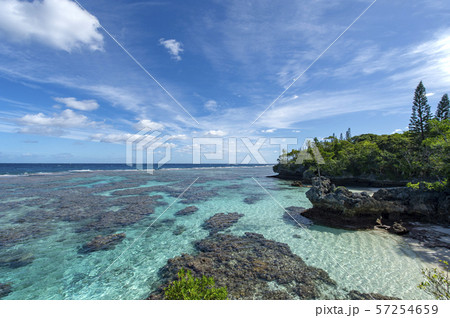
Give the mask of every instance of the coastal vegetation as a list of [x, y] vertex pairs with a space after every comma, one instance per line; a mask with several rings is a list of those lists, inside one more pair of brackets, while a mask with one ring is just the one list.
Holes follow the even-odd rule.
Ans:
[[193, 278], [190, 270], [185, 271], [182, 267], [178, 273], [178, 279], [170, 283], [169, 286], [165, 288], [165, 299], [170, 300], [226, 300], [228, 296], [227, 289], [226, 287], [216, 288], [214, 278], [212, 277], [207, 277], [203, 275], [202, 278]]
[[[437, 182], [435, 185], [426, 187], [433, 188], [449, 187], [447, 179], [450, 174], [450, 134], [449, 101], [447, 93], [443, 96], [436, 110], [436, 114], [433, 118], [427, 99], [426, 90], [421, 81], [415, 91], [409, 127], [407, 132], [379, 135], [367, 133], [352, 137], [349, 128], [344, 137], [342, 133], [339, 138], [334, 135], [321, 139], [315, 138], [313, 143], [309, 145], [308, 149], [300, 150], [295, 149], [284, 153], [278, 158], [278, 164], [273, 168], [278, 173], [281, 167], [293, 171], [300, 171], [307, 176], [322, 175], [330, 177], [351, 177], [384, 180], [420, 181]], [[319, 153], [321, 158], [322, 162], [318, 161]]]
[[419, 285], [418, 287], [434, 297], [439, 300], [450, 300], [450, 266], [448, 262], [440, 260], [444, 267], [443, 270], [436, 268], [430, 269], [426, 269], [422, 270], [422, 274], [423, 274], [426, 280]]

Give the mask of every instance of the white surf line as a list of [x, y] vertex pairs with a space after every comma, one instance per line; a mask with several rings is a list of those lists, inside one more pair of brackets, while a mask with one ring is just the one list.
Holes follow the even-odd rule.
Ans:
[[[275, 199], [269, 191], [265, 188], [253, 177], [252, 178], [278, 205], [307, 233], [317, 247], [320, 247], [319, 243], [317, 242], [316, 238], [314, 238], [307, 228], [302, 224], [297, 221], [279, 202], [279, 201]], [[334, 258], [334, 257], [325, 250], [323, 251], [346, 273], [349, 277], [353, 276]], [[367, 294], [373, 299], [371, 300], [375, 300], [370, 293], [371, 292], [367, 292]], [[360, 275], [356, 275], [360, 278], [364, 280], [364, 278]]]
[[[99, 26], [128, 56], [147, 74], [165, 93], [181, 108], [184, 112], [190, 116], [193, 121], [198, 125], [200, 125], [199, 123], [183, 105], [164, 87], [146, 68], [127, 50], [112, 34], [108, 32], [104, 26], [99, 22]], [[79, 0], [73, 0], [80, 8], [90, 14], [90, 12], [83, 7], [78, 1]]]
[[363, 15], [374, 5], [377, 0], [374, 0], [349, 26], [323, 51], [298, 77], [296, 77], [288, 87], [269, 105], [251, 124], [250, 127], [257, 121], [258, 121], [260, 117], [264, 115], [285, 93], [293, 86], [298, 79], [299, 79], [314, 65], [327, 51], [332, 46], [354, 25], [362, 16]]
[[109, 268], [116, 263], [118, 259], [122, 257], [122, 255], [126, 252], [140, 239], [142, 235], [146, 233], [150, 228], [165, 212], [169, 210], [172, 205], [196, 182], [201, 177], [197, 177], [176, 199], [154, 220], [133, 242], [110, 264], [100, 275], [97, 275], [95, 279], [87, 286], [88, 288], [102, 276], [105, 272], [109, 270]]

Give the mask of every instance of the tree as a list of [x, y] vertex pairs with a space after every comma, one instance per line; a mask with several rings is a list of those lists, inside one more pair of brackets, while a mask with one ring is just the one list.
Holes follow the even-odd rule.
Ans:
[[422, 80], [418, 85], [415, 91], [414, 95], [414, 99], [412, 109], [412, 113], [410, 121], [409, 129], [414, 135], [419, 136], [421, 140], [425, 140], [425, 136], [428, 131], [428, 121], [432, 118], [431, 113], [431, 109], [426, 96], [426, 90]]
[[340, 138], [338, 139], [343, 140], [343, 135], [344, 134], [340, 133]]
[[348, 130], [346, 132], [346, 140], [349, 141], [350, 141], [351, 137], [352, 137], [351, 134], [351, 130], [349, 127]]
[[447, 119], [449, 119], [450, 103], [449, 99], [448, 94], [444, 94], [442, 98], [437, 107], [436, 114], [435, 118], [441, 121]]

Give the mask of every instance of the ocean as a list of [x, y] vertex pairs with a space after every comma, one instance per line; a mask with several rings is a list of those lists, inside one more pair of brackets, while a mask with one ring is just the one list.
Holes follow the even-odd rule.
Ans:
[[[186, 253], [195, 253], [194, 242], [208, 236], [208, 232], [202, 226], [204, 221], [217, 213], [239, 212], [244, 216], [226, 232], [235, 235], [251, 232], [262, 234], [267, 239], [285, 243], [309, 265], [324, 269], [338, 285], [326, 292], [326, 298], [341, 298], [351, 290], [375, 293], [407, 299], [429, 299], [428, 295], [416, 287], [422, 279], [421, 270], [425, 265], [401, 237], [378, 231], [348, 231], [319, 226], [299, 227], [283, 218], [284, 208], [292, 206], [308, 208], [312, 206], [305, 195], [307, 188], [290, 187], [290, 182], [266, 177], [273, 174], [271, 166], [210, 166], [172, 165], [151, 174], [122, 165], [88, 164], [40, 164], [32, 165], [0, 164], [0, 283], [9, 283], [13, 291], [2, 299], [144, 299], [161, 284], [160, 270], [170, 258]], [[98, 235], [112, 234], [125, 232], [126, 238], [112, 249], [82, 254], [82, 246]], [[199, 209], [193, 214], [178, 216], [176, 212], [192, 205]]]

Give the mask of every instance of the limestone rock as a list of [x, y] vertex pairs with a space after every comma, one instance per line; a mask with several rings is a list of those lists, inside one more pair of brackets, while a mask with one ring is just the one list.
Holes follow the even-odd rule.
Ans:
[[12, 288], [10, 284], [8, 283], [0, 283], [0, 299], [4, 297], [5, 297], [12, 292]]
[[[403, 221], [426, 221], [446, 223], [450, 223], [450, 203], [449, 194], [445, 192], [440, 192], [420, 190], [405, 187], [401, 188], [380, 189], [371, 197], [366, 192], [354, 193], [343, 187], [335, 187], [328, 178], [313, 178], [312, 183], [313, 187], [305, 193], [313, 205], [313, 209], [306, 211], [303, 215], [316, 221], [324, 221], [328, 227], [335, 224], [339, 227], [352, 228], [373, 228], [381, 215], [384, 221], [391, 224]], [[398, 225], [392, 231], [399, 234], [404, 234], [408, 231]]]
[[224, 230], [230, 227], [238, 221], [244, 215], [236, 212], [232, 212], [234, 213], [220, 213], [216, 214], [204, 222], [203, 227], [208, 230], [209, 230], [211, 234]]
[[187, 206], [187, 207], [183, 209], [176, 212], [175, 215], [178, 216], [183, 216], [192, 214], [198, 211], [198, 207], [194, 206]]
[[262, 235], [248, 232], [242, 237], [223, 234], [215, 234], [195, 243], [198, 253], [194, 255], [183, 255], [170, 259], [159, 273], [165, 281], [148, 299], [162, 299], [164, 295], [164, 288], [171, 281], [177, 279], [177, 272], [182, 268], [191, 271], [194, 277], [200, 277], [204, 275], [214, 278], [217, 287], [227, 286], [228, 295], [230, 299], [314, 299], [325, 298], [321, 291], [323, 286], [334, 287], [335, 283], [326, 272], [320, 269], [306, 265], [300, 257], [292, 253], [288, 245], [265, 239]]
[[119, 234], [115, 234], [104, 236], [101, 235], [97, 236], [89, 242], [83, 245], [79, 251], [79, 253], [88, 253], [103, 250], [109, 250], [115, 248], [115, 245], [119, 244], [126, 236], [125, 233], [117, 233]]

